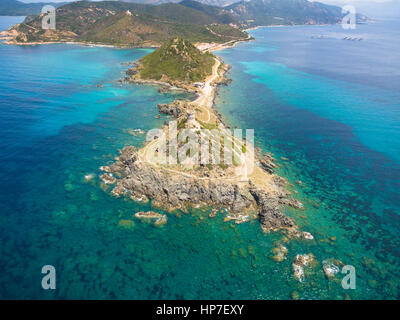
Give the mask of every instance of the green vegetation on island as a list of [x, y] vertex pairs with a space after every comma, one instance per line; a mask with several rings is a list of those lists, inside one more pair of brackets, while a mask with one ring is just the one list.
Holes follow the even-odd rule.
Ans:
[[143, 57], [139, 62], [136, 72], [137, 78], [143, 80], [152, 80], [175, 83], [177, 82], [187, 84], [204, 81], [204, 79], [212, 73], [212, 68], [215, 62], [214, 57], [211, 53], [207, 52], [203, 53], [188, 41], [181, 38], [175, 38], [168, 41], [155, 51]]

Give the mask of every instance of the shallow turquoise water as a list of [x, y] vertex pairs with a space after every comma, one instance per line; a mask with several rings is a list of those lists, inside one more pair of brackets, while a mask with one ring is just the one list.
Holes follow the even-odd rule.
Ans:
[[[321, 240], [329, 234], [334, 234], [337, 238], [333, 247], [323, 251], [344, 257], [342, 261], [355, 266], [362, 279], [358, 279], [357, 290], [360, 298], [381, 298], [398, 297], [399, 248], [400, 168], [400, 81], [399, 64], [400, 44], [394, 22], [390, 21], [360, 27], [350, 35], [364, 37], [364, 42], [352, 42], [341, 40], [348, 33], [341, 31], [340, 26], [324, 27], [263, 28], [251, 32], [257, 41], [240, 45], [219, 53], [232, 67], [231, 76], [234, 81], [227, 87], [222, 88], [216, 103], [228, 122], [239, 127], [254, 128], [258, 143], [268, 150], [272, 150], [278, 159], [282, 156], [289, 158], [289, 162], [281, 161], [280, 173], [294, 182], [300, 180], [304, 183], [296, 188], [300, 199], [306, 204], [303, 219], [296, 219]], [[368, 266], [366, 256], [375, 260], [374, 267]], [[315, 39], [323, 33], [326, 39]]]
[[[398, 154], [390, 148], [391, 139], [374, 146], [379, 137], [398, 135], [398, 91], [394, 90], [396, 75], [367, 84], [361, 76], [345, 86], [346, 73], [333, 74], [334, 67], [324, 69], [315, 59], [312, 70], [297, 60], [303, 51], [290, 60], [293, 30], [289, 28], [256, 30], [253, 35], [259, 40], [217, 53], [233, 66], [230, 76], [235, 80], [227, 87], [221, 87], [216, 106], [231, 124], [244, 128], [254, 128], [258, 145], [288, 158], [289, 162], [280, 160], [280, 173], [292, 181], [303, 180], [303, 185], [295, 187], [306, 207], [304, 211], [286, 210], [304, 230], [312, 232], [316, 242], [295, 241], [285, 244], [289, 251], [288, 259], [280, 263], [273, 261], [271, 249], [283, 241], [280, 233], [262, 234], [257, 221], [241, 225], [223, 223], [223, 215], [209, 219], [206, 212], [196, 211], [191, 214], [169, 215], [168, 224], [158, 229], [136, 221], [133, 230], [118, 227], [119, 220], [131, 218], [136, 211], [150, 209], [150, 205], [141, 205], [130, 200], [116, 199], [100, 187], [99, 167], [112, 161], [118, 149], [128, 144], [141, 145], [144, 136], [130, 136], [125, 129], [160, 127], [167, 117], [156, 118], [156, 104], [173, 100], [177, 95], [158, 93], [155, 87], [118, 84], [126, 67], [120, 63], [135, 60], [147, 53], [147, 49], [116, 49], [61, 45], [32, 46], [28, 47], [0, 46], [0, 125], [1, 199], [0, 230], [0, 298], [91, 298], [173, 299], [186, 298], [288, 299], [295, 290], [302, 298], [344, 299], [346, 294], [354, 299], [377, 298], [399, 298], [399, 172]], [[321, 260], [333, 257], [355, 266], [357, 271], [357, 289], [349, 292], [342, 289], [339, 278], [327, 281], [322, 271]], [[291, 265], [294, 254], [312, 252], [320, 263], [302, 285], [293, 279]], [[57, 289], [52, 291], [41, 290], [41, 267], [46, 264], [55, 265], [57, 272]], [[324, 27], [323, 31], [298, 30], [306, 40], [314, 32], [326, 32], [336, 27]], [[92, 172], [96, 177], [86, 184], [84, 176]], [[371, 107], [378, 117], [367, 117]], [[317, 95], [328, 91], [329, 100]], [[379, 134], [365, 134], [367, 128]], [[356, 106], [349, 111], [342, 106]], [[337, 101], [345, 102], [336, 108]], [[359, 118], [360, 110], [366, 113]]]

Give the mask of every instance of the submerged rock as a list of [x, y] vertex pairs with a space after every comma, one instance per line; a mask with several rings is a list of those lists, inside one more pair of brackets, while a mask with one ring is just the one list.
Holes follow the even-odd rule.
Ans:
[[299, 294], [295, 291], [294, 290], [291, 294], [292, 299], [294, 300], [298, 300], [300, 298]]
[[98, 199], [98, 197], [96, 193], [92, 192], [90, 192], [89, 197], [91, 201], [97, 201]]
[[63, 210], [58, 210], [53, 212], [53, 216], [56, 218], [63, 218], [67, 217], [67, 213]]
[[282, 245], [279, 245], [281, 246], [272, 249], [272, 253], [274, 253], [273, 259], [278, 262], [281, 262], [287, 258], [288, 251], [286, 247]]
[[247, 258], [247, 254], [244, 248], [240, 247], [238, 250], [239, 254], [241, 257], [246, 259]]
[[334, 259], [327, 259], [322, 262], [324, 272], [327, 278], [333, 278], [340, 270], [339, 266], [342, 266], [343, 264], [340, 260]]
[[144, 212], [140, 211], [142, 212], [137, 212], [135, 215], [136, 218], [141, 219], [157, 219], [162, 217], [163, 215], [159, 213], [152, 211]]
[[92, 173], [88, 174], [87, 173], [84, 177], [84, 181], [87, 182], [91, 181], [96, 176]]
[[136, 136], [140, 134], [144, 134], [144, 131], [143, 130], [138, 128], [139, 129], [128, 129], [126, 130], [128, 134], [133, 135], [131, 136]]
[[118, 223], [118, 227], [120, 227], [128, 229], [133, 229], [134, 227], [134, 221], [127, 219], [123, 219], [125, 220], [120, 220]]
[[65, 191], [70, 192], [71, 192], [75, 190], [75, 186], [74, 185], [70, 183], [66, 183], [64, 186]]
[[150, 211], [146, 212], [137, 212], [135, 215], [135, 217], [143, 221], [152, 222], [155, 226], [159, 226], [163, 225], [167, 223], [167, 216], [153, 211]]

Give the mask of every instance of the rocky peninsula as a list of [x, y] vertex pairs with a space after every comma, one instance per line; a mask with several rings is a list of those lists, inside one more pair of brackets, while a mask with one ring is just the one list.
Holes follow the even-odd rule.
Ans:
[[[155, 137], [140, 149], [130, 146], [123, 148], [113, 164], [101, 168], [116, 179], [112, 194], [117, 197], [125, 196], [137, 201], [151, 201], [152, 206], [171, 212], [177, 210], [188, 212], [191, 208], [212, 207], [214, 211], [226, 212], [226, 220], [234, 220], [238, 224], [254, 219], [258, 219], [264, 232], [284, 230], [291, 236], [306, 238], [309, 233], [299, 231], [294, 220], [282, 213], [285, 206], [301, 208], [302, 204], [293, 198], [287, 188], [288, 184], [287, 180], [273, 173], [275, 166], [272, 154], [262, 152], [248, 143], [232, 138], [234, 150], [242, 150], [240, 161], [236, 163], [203, 164], [190, 163], [163, 164], [156, 160], [163, 153], [168, 157], [168, 151], [164, 150], [162, 144], [166, 142], [160, 136], [169, 131], [166, 124]], [[194, 101], [178, 100], [166, 105], [158, 105], [159, 111], [173, 116], [177, 121], [177, 131], [188, 129], [200, 130], [205, 129], [221, 131], [226, 130], [226, 126], [213, 108], [216, 86], [226, 82], [225, 74], [229, 67], [209, 52], [202, 52], [186, 40], [176, 38], [162, 46], [150, 55], [143, 58], [131, 69], [127, 73], [127, 80], [134, 83], [151, 83], [162, 84], [180, 88], [196, 93], [197, 97]], [[171, 66], [171, 60], [175, 61], [178, 72]], [[156, 61], [157, 67], [153, 64], [148, 65], [148, 61]], [[109, 175], [106, 182], [111, 183]]]

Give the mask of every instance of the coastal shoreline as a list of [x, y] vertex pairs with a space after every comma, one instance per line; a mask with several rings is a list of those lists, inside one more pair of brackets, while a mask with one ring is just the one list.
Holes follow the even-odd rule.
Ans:
[[44, 42], [23, 42], [25, 43], [12, 41], [7, 41], [6, 37], [5, 36], [2, 40], [0, 37], [0, 44], [9, 45], [24, 46], [47, 45], [60, 44], [75, 45], [91, 47], [102, 47], [106, 48], [125, 49], [152, 49], [157, 48], [159, 47], [155, 45], [153, 46], [149, 45], [145, 46], [141, 45], [140, 46], [120, 45], [113, 45], [103, 44], [84, 42], [66, 41]]
[[[154, 49], [160, 47], [160, 45], [139, 45], [135, 46], [129, 45], [116, 45], [104, 44], [85, 42], [69, 41], [35, 42], [24, 42], [8, 41], [14, 39], [13, 37], [4, 36], [0, 38], [0, 44], [9, 45], [25, 46], [44, 45], [61, 44], [74, 45], [78, 45], [92, 47], [100, 47], [122, 49]], [[205, 50], [213, 51], [222, 50], [227, 48], [231, 48], [242, 42], [252, 41], [252, 38], [249, 34], [249, 37], [245, 39], [235, 40], [223, 43], [199, 43], [198, 45], [206, 44], [211, 46]], [[232, 43], [233, 44], [227, 44]]]

